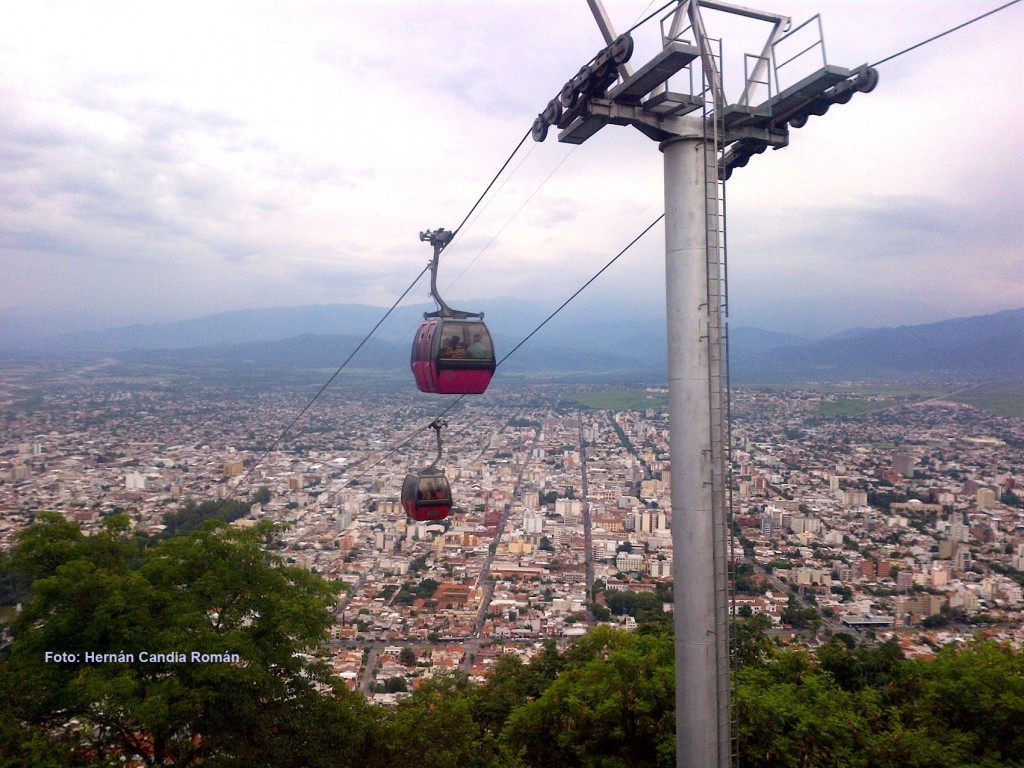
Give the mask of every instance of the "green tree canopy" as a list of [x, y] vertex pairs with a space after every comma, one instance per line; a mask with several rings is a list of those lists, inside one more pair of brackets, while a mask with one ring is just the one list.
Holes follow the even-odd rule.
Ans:
[[602, 766], [606, 768], [629, 768], [633, 766], [670, 766], [674, 764], [674, 707], [673, 642], [668, 634], [639, 635], [599, 627], [578, 642], [568, 654], [566, 666], [540, 697], [517, 708], [508, 719], [505, 734], [508, 742], [523, 756], [528, 764], [539, 768], [573, 766]]
[[[14, 641], [0, 672], [0, 697], [4, 702], [4, 718], [70, 766], [83, 755], [91, 755], [89, 765], [118, 761], [122, 756], [152, 765], [357, 765], [372, 730], [358, 698], [334, 686], [325, 666], [312, 655], [324, 635], [336, 589], [312, 574], [285, 565], [261, 546], [274, 527], [265, 523], [244, 531], [214, 522], [185, 537], [166, 540], [143, 551], [127, 533], [126, 520], [112, 516], [103, 532], [86, 538], [77, 525], [55, 515], [46, 515], [19, 535], [11, 563], [31, 580], [31, 596], [13, 625]], [[17, 754], [11, 733], [0, 729], [0, 754]], [[43, 733], [60, 737], [47, 742]]]

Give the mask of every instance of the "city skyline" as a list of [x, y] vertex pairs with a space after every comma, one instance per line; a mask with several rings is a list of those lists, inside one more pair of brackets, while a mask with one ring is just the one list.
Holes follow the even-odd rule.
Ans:
[[[335, 6], [177, 5], [172, 12], [112, 2], [106, 14], [64, 3], [18, 7], [0, 35], [4, 161], [0, 169], [5, 287], [0, 293], [0, 317], [49, 325], [52, 331], [178, 320], [247, 307], [359, 302], [387, 306], [402, 292], [430, 256], [416, 234], [427, 227], [456, 227], [544, 105], [603, 43], [585, 4], [398, 4], [392, 13], [355, 1]], [[728, 183], [732, 322], [792, 332], [921, 323], [1018, 307], [1024, 271], [1020, 253], [1022, 163], [1013, 141], [1022, 98], [1008, 78], [1019, 63], [1020, 10], [1016, 6], [879, 66], [880, 86], [794, 131], [786, 151], [757, 156]], [[661, 213], [661, 159], [654, 143], [634, 131], [611, 126], [580, 148], [528, 141], [446, 255], [440, 283], [450, 300], [523, 295], [559, 303]], [[814, 4], [802, 1], [764, 5], [799, 22], [820, 10], [829, 64], [869, 65], [997, 6], [974, 3], [941, 8], [929, 3]], [[627, 304], [654, 316], [663, 304], [662, 231], [657, 227], [592, 288], [583, 301]], [[743, 28], [708, 12], [709, 33], [726, 36], [726, 92], [732, 101], [738, 93], [733, 57], [758, 48], [768, 27]], [[658, 4], [609, 0], [605, 5], [618, 32], [657, 9]], [[651, 56], [656, 19], [637, 31], [636, 64]], [[408, 299], [419, 304], [427, 291], [423, 282]], [[952, 111], [953, 100], [980, 106]]]

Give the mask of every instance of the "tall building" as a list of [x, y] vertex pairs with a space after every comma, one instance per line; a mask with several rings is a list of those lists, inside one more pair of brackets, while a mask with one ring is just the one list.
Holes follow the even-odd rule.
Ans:
[[624, 552], [618, 552], [616, 559], [616, 567], [623, 572], [633, 572], [640, 571], [643, 567], [643, 555], [638, 553]]
[[578, 522], [582, 512], [583, 505], [581, 500], [577, 499], [560, 498], [555, 501], [555, 510], [556, 514], [561, 515], [567, 524]]
[[977, 490], [976, 497], [977, 509], [986, 509], [990, 508], [995, 504], [996, 498], [995, 492], [991, 489], [986, 487], [982, 487]]
[[632, 530], [639, 532], [652, 533], [658, 531], [662, 531], [667, 529], [667, 518], [664, 512], [653, 510], [642, 510], [633, 514], [632, 526]]
[[900, 474], [906, 477], [912, 477], [915, 469], [916, 462], [914, 456], [908, 453], [897, 453], [892, 456], [891, 466], [891, 470]]
[[667, 558], [662, 560], [652, 558], [649, 564], [649, 572], [652, 578], [669, 578], [673, 575], [672, 570], [672, 560]]
[[861, 578], [872, 579], [876, 577], [877, 573], [875, 560], [870, 559], [864, 559], [857, 564], [857, 573]]
[[949, 532], [951, 541], [956, 542], [966, 542], [969, 537], [969, 526], [963, 515], [958, 514], [954, 514], [950, 524]]
[[544, 516], [539, 512], [526, 511], [524, 515], [523, 529], [527, 535], [536, 534], [543, 534], [544, 530]]
[[1022, 543], [1017, 545], [1011, 558], [1011, 566], [1018, 571], [1024, 571], [1024, 543]]
[[125, 485], [127, 491], [146, 491], [146, 479], [143, 474], [136, 472], [126, 474]]

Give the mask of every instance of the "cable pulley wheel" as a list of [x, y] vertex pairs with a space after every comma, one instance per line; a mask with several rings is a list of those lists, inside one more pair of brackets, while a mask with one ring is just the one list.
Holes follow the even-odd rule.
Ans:
[[546, 138], [548, 132], [549, 124], [543, 117], [542, 115], [538, 115], [533, 124], [531, 131], [532, 138], [537, 142], [543, 142]]
[[825, 99], [820, 99], [812, 103], [809, 111], [811, 115], [822, 116], [827, 113], [828, 110], [831, 105], [829, 101]]
[[566, 108], [572, 108], [575, 104], [579, 94], [572, 85], [572, 81], [568, 81], [563, 87], [559, 95], [558, 99], [562, 106]]
[[625, 63], [631, 58], [634, 48], [634, 43], [632, 37], [626, 33], [616, 38], [608, 49], [615, 64], [620, 65]]
[[878, 71], [874, 67], [870, 67], [859, 74], [855, 82], [855, 87], [857, 91], [864, 93], [871, 92], [877, 86], [879, 79]]
[[590, 81], [593, 71], [590, 66], [583, 66], [574, 78], [570, 82], [573, 89], [577, 94], [585, 93]]
[[550, 125], [555, 125], [560, 121], [562, 114], [562, 105], [558, 99], [551, 99], [539, 117], [544, 120]]

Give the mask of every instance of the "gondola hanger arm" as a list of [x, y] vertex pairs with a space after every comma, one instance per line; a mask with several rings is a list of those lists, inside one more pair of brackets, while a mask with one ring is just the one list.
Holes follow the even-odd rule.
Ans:
[[463, 319], [476, 317], [483, 318], [483, 313], [473, 313], [452, 309], [441, 296], [437, 287], [437, 277], [439, 262], [439, 255], [455, 236], [452, 232], [443, 228], [438, 229], [421, 231], [419, 236], [421, 241], [430, 243], [433, 248], [433, 256], [429, 266], [431, 278], [430, 294], [441, 309], [431, 313], [424, 313], [424, 318], [432, 317], [453, 318]]

